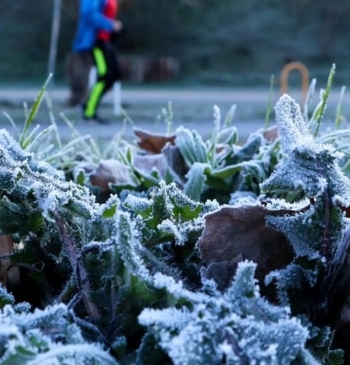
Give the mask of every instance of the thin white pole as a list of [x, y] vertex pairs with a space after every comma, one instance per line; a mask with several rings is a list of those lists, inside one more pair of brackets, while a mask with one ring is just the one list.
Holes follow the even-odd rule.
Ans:
[[121, 103], [121, 83], [122, 82], [118, 81], [114, 83], [113, 88], [113, 107], [114, 115], [119, 116], [121, 115], [121, 108], [122, 110]]
[[[48, 66], [48, 74], [53, 74], [54, 76], [55, 71], [56, 59], [57, 55], [58, 41], [60, 29], [61, 6], [61, 0], [54, 0], [54, 3], [52, 17], [52, 24], [51, 35], [49, 55]], [[52, 79], [51, 84], [52, 85], [53, 84], [53, 80]]]
[[97, 78], [97, 71], [95, 66], [93, 66], [90, 68], [89, 75], [89, 91], [96, 82]]

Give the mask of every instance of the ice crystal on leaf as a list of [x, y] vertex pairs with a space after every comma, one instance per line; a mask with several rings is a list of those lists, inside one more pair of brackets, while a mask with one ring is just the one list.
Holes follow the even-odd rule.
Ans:
[[309, 199], [309, 207], [304, 208], [300, 214], [289, 217], [269, 217], [267, 223], [286, 234], [290, 241], [298, 257], [307, 257], [311, 260], [326, 257], [329, 261], [335, 252], [344, 227], [341, 208], [336, 203], [341, 200], [335, 197], [341, 197], [342, 205], [346, 207], [350, 205], [350, 181], [341, 171], [338, 165], [340, 154], [335, 152], [333, 146], [318, 144], [311, 136], [304, 121], [299, 107], [292, 98], [284, 94], [277, 103], [275, 109], [283, 148], [288, 157], [285, 163], [278, 168], [261, 186], [262, 191], [270, 194], [273, 193], [277, 196], [283, 196], [294, 194], [292, 202], [297, 203], [304, 198]]
[[304, 122], [300, 107], [288, 94], [284, 94], [275, 105], [276, 120], [278, 124], [282, 142], [283, 149], [287, 154], [293, 151], [302, 144], [304, 147], [313, 148], [314, 146], [314, 141], [309, 131], [305, 122]]
[[[275, 283], [278, 291], [279, 299], [281, 304], [291, 306], [293, 316], [310, 313], [310, 308], [317, 307], [322, 298], [319, 289], [329, 265], [334, 258], [348, 223], [344, 213], [350, 205], [350, 180], [344, 175], [339, 166], [339, 162], [342, 155], [329, 145], [318, 143], [309, 132], [298, 105], [287, 95], [283, 95], [277, 103], [275, 108], [281, 141], [285, 158], [278, 168], [266, 181], [261, 184], [261, 190], [269, 196], [273, 196], [274, 206], [278, 200], [283, 204], [288, 200], [289, 206], [298, 207], [295, 214], [283, 216], [268, 216], [266, 221], [268, 225], [285, 234], [294, 250], [294, 259], [287, 267], [271, 272], [265, 279], [266, 284]], [[331, 342], [332, 334], [329, 329], [325, 336], [326, 341]], [[329, 348], [325, 345], [322, 361], [325, 361]], [[323, 330], [310, 324], [309, 329], [313, 332]]]
[[50, 307], [48, 307], [44, 310], [36, 310], [32, 313], [25, 312], [21, 313], [16, 312], [13, 308], [8, 305], [3, 308], [0, 312], [0, 364], [21, 364], [25, 365], [44, 364], [82, 363], [87, 364], [115, 365], [118, 363], [114, 359], [97, 344], [89, 344], [84, 340], [79, 328], [75, 323], [75, 318], [63, 303]]
[[46, 163], [36, 161], [32, 159], [32, 155], [20, 149], [18, 145], [9, 135], [7, 131], [1, 129], [0, 134], [0, 193], [3, 198], [0, 204], [0, 215], [6, 215], [10, 219], [0, 221], [0, 230], [6, 233], [10, 233], [14, 231], [18, 233], [31, 231], [35, 232], [43, 227], [43, 222], [39, 216], [43, 216], [52, 229], [56, 230], [56, 224], [52, 213], [56, 211], [60, 211], [64, 214], [72, 214], [86, 217], [90, 217], [95, 206], [95, 198], [89, 193], [88, 189], [63, 180], [63, 174]]
[[[287, 95], [283, 95], [277, 103], [275, 108], [283, 149], [288, 158], [287, 162], [283, 165], [266, 181], [261, 186], [264, 191], [283, 191], [300, 189], [310, 198], [320, 196], [327, 190], [329, 194], [334, 195], [347, 196], [346, 192], [350, 190], [350, 182], [341, 171], [338, 165], [339, 159], [341, 156], [332, 146], [319, 144], [315, 141], [309, 132], [301, 114], [300, 108], [292, 98]], [[350, 199], [348, 196], [347, 201], [347, 206], [350, 205]]]
[[[228, 136], [216, 136], [212, 145], [205, 143], [197, 132], [180, 128], [177, 132], [176, 143], [188, 168], [187, 183], [183, 192], [174, 184], [162, 182], [155, 186], [154, 178], [147, 192], [129, 194], [126, 199], [113, 195], [103, 204], [98, 204], [87, 188], [65, 181], [62, 173], [43, 163], [34, 160], [32, 155], [22, 150], [4, 130], [0, 132], [0, 233], [12, 234], [22, 248], [10, 258], [15, 266], [24, 263], [38, 275], [37, 285], [51, 289], [40, 304], [45, 310], [33, 310], [34, 305], [14, 304], [16, 299], [0, 288], [0, 362], [6, 364], [74, 364], [115, 364], [109, 353], [122, 361], [143, 365], [171, 363], [176, 365], [229, 364], [315, 364], [319, 358], [328, 356], [331, 331], [320, 329], [294, 315], [306, 312], [325, 264], [334, 254], [343, 226], [341, 207], [349, 207], [349, 183], [337, 166], [339, 155], [329, 146], [317, 144], [307, 130], [297, 105], [287, 95], [275, 106], [286, 160], [278, 164], [279, 168], [262, 186], [269, 198], [266, 203], [268, 209], [289, 208], [291, 216], [269, 217], [267, 221], [270, 226], [285, 233], [294, 249], [295, 259], [284, 269], [270, 273], [265, 281], [276, 283], [281, 306], [273, 305], [262, 296], [255, 274], [256, 264], [246, 261], [239, 263], [234, 278], [225, 291], [219, 291], [214, 282], [200, 277], [202, 261], [196, 243], [204, 227], [206, 214], [219, 208], [217, 201], [205, 201], [208, 186], [216, 192], [224, 186], [226, 195], [238, 188], [237, 194], [232, 195], [232, 203], [263, 204], [255, 201], [260, 191], [259, 183], [269, 175], [279, 158], [269, 157], [268, 148], [279, 146], [279, 141], [268, 147], [261, 135], [253, 135], [241, 149], [232, 146], [236, 133], [233, 129]], [[217, 152], [215, 142], [220, 138], [229, 138], [230, 148]], [[315, 353], [308, 341], [322, 338]], [[298, 295], [306, 299], [304, 308], [294, 304]], [[83, 337], [87, 335], [98, 343], [89, 345]], [[37, 263], [44, 262], [42, 273], [35, 271]], [[216, 126], [219, 130], [220, 114], [216, 109]], [[110, 351], [105, 353], [104, 344]]]
[[256, 264], [249, 262], [241, 262], [238, 266], [237, 272], [230, 288], [221, 296], [211, 286], [212, 295], [201, 293], [193, 294], [192, 306], [163, 309], [165, 310], [144, 309], [140, 315], [139, 320], [141, 324], [148, 327], [148, 334], [152, 334], [158, 340], [161, 347], [168, 355], [175, 365], [216, 364], [222, 363], [229, 364], [241, 363], [258, 364], [289, 364], [295, 361], [303, 361], [308, 357], [310, 361], [304, 363], [312, 364], [315, 360], [305, 347], [308, 336], [308, 331], [297, 318], [291, 318], [288, 308], [276, 307], [270, 304], [261, 297], [254, 276]]
[[144, 244], [152, 245], [175, 240], [177, 245], [183, 245], [189, 242], [189, 237], [193, 237], [190, 242], [198, 238], [204, 226], [204, 214], [216, 209], [219, 204], [209, 201], [205, 203], [201, 203], [194, 201], [176, 187], [175, 183], [167, 184], [163, 181], [149, 193], [149, 198], [140, 197], [129, 195], [124, 202], [124, 206], [142, 219], [136, 218], [141, 235], [141, 239]]

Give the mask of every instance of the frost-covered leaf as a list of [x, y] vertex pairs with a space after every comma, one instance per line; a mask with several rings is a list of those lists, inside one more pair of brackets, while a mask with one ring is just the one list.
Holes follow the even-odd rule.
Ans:
[[178, 147], [188, 167], [190, 167], [196, 162], [204, 163], [208, 163], [207, 149], [200, 135], [195, 131], [191, 131], [182, 127], [181, 127], [176, 130], [176, 136], [175, 143]]
[[116, 239], [118, 247], [119, 248], [118, 253], [120, 254], [126, 268], [130, 273], [143, 279], [146, 280], [148, 279], [148, 271], [140, 258], [137, 254], [137, 246], [139, 243], [136, 236], [136, 231], [133, 226], [128, 214], [124, 212], [118, 212], [116, 219], [117, 231], [117, 235]]
[[[350, 182], [348, 178], [344, 176], [339, 167], [339, 162], [342, 155], [336, 151], [334, 147], [319, 143], [310, 133], [299, 108], [295, 101], [287, 95], [283, 95], [278, 102], [275, 109], [280, 135], [285, 157], [279, 164], [277, 169], [261, 186], [261, 190], [269, 196], [276, 197], [285, 203], [286, 198], [294, 207], [304, 200], [309, 201], [297, 214], [273, 217], [268, 215], [267, 220], [268, 225], [285, 234], [294, 250], [295, 255], [293, 260], [288, 266], [272, 272], [266, 277], [266, 284], [275, 283], [279, 296], [279, 301], [284, 305], [290, 305], [293, 313], [306, 315], [312, 324], [308, 327], [313, 333], [321, 330], [314, 325], [330, 325], [322, 320], [327, 310], [328, 296], [323, 290], [325, 273], [329, 276], [336, 252], [339, 252], [339, 243], [344, 231], [348, 225], [348, 220], [345, 216], [350, 202], [349, 198]], [[327, 332], [327, 341], [317, 344], [313, 334], [310, 343], [322, 360], [326, 358], [330, 352], [329, 345], [332, 339], [331, 331], [325, 326]], [[337, 292], [334, 285], [331, 292]], [[313, 312], [323, 308], [318, 314]], [[323, 110], [318, 117], [322, 117]]]
[[178, 189], [174, 183], [168, 185], [161, 181], [158, 188], [154, 188], [149, 195], [149, 199], [129, 195], [124, 202], [124, 206], [139, 216], [137, 220], [137, 225], [142, 234], [142, 242], [149, 245], [160, 244], [160, 243], [174, 240], [177, 244], [182, 245], [187, 243], [192, 234], [194, 240], [200, 233], [203, 228], [203, 218], [204, 214], [215, 209], [217, 204], [208, 202], [204, 204], [194, 201]]
[[[311, 260], [324, 257], [333, 257], [340, 239], [343, 226], [342, 221], [342, 212], [337, 208], [331, 205], [327, 206], [327, 202], [319, 200], [316, 203], [303, 213], [294, 216], [276, 217], [267, 217], [267, 224], [284, 233], [291, 243], [297, 257], [304, 256]], [[328, 211], [328, 220], [325, 219], [324, 214], [325, 209]]]
[[338, 165], [339, 156], [328, 146], [320, 147], [319, 150], [298, 149], [289, 154], [289, 160], [282, 166], [268, 179], [260, 185], [263, 192], [275, 192], [277, 195], [283, 193], [285, 194], [290, 191], [300, 191], [308, 197], [313, 198], [325, 193], [326, 192], [336, 197], [342, 197], [344, 206], [350, 205], [350, 199], [346, 193], [350, 188], [350, 181], [341, 171]]
[[47, 307], [44, 311], [36, 310], [32, 313], [24, 312], [21, 313], [15, 312], [14, 307], [6, 306], [0, 311], [0, 363], [6, 365], [62, 364], [80, 363], [83, 364], [102, 364], [115, 365], [118, 363], [107, 352], [103, 350], [101, 345], [89, 343], [85, 341], [79, 328], [74, 322], [74, 318], [65, 305], [61, 304], [50, 307]]
[[2, 309], [5, 305], [10, 304], [14, 304], [15, 299], [13, 295], [7, 291], [5, 287], [1, 284], [0, 285], [0, 309]]
[[147, 336], [151, 335], [158, 339], [158, 343], [176, 365], [191, 364], [215, 364], [224, 361], [229, 364], [244, 363], [289, 364], [297, 359], [310, 364], [317, 362], [306, 348], [309, 333], [307, 328], [303, 326], [299, 320], [290, 316], [288, 308], [281, 308], [271, 305], [261, 297], [254, 276], [256, 264], [249, 262], [240, 262], [231, 286], [223, 296], [219, 296], [215, 293], [211, 296], [202, 294], [202, 299], [193, 296], [193, 303], [191, 307], [169, 308], [161, 310], [149, 309], [144, 309], [139, 317], [139, 322], [148, 328]]
[[118, 197], [116, 196], [112, 196], [106, 203], [101, 206], [101, 213], [98, 213], [104, 218], [110, 218], [114, 216], [115, 215], [120, 204], [120, 201]]
[[246, 142], [234, 155], [228, 162], [228, 165], [235, 164], [239, 163], [240, 162], [253, 160], [254, 155], [258, 152], [263, 140], [262, 135], [259, 133], [252, 133], [248, 138]]
[[238, 140], [238, 134], [237, 127], [233, 126], [232, 126], [219, 131], [217, 138], [217, 143], [220, 144], [225, 144], [234, 145]]
[[200, 201], [200, 196], [203, 191], [206, 180], [205, 172], [207, 169], [210, 174], [210, 165], [196, 162], [191, 167], [189, 171], [186, 176], [187, 181], [184, 187], [184, 193], [191, 199], [195, 201]]
[[310, 148], [314, 147], [314, 141], [303, 118], [299, 105], [288, 95], [284, 94], [278, 101], [275, 106], [276, 120], [278, 125], [284, 151], [287, 153], [293, 152], [297, 147], [302, 146]]

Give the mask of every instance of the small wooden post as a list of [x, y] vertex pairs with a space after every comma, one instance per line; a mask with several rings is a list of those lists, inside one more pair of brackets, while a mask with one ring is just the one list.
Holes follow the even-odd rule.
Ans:
[[285, 65], [281, 72], [280, 80], [281, 90], [281, 94], [286, 93], [288, 89], [288, 77], [290, 72], [294, 70], [298, 70], [300, 72], [302, 80], [302, 100], [303, 104], [305, 103], [307, 95], [307, 93], [309, 85], [309, 73], [307, 68], [304, 64], [300, 62], [295, 61], [289, 63]]

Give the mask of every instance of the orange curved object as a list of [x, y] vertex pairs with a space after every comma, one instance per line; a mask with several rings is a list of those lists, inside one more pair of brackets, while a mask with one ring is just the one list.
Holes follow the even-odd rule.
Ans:
[[290, 72], [294, 70], [298, 70], [300, 72], [301, 76], [302, 86], [301, 84], [302, 90], [302, 99], [303, 103], [305, 103], [307, 95], [309, 84], [309, 73], [307, 68], [303, 63], [295, 61], [293, 61], [284, 66], [284, 67], [281, 72], [280, 80], [280, 84], [281, 94], [286, 93], [288, 89], [288, 77]]

